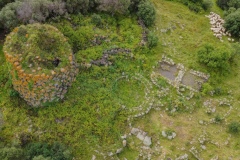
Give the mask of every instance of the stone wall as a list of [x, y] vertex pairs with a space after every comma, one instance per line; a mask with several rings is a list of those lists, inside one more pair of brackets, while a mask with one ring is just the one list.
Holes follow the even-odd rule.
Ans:
[[77, 64], [75, 63], [73, 53], [69, 54], [69, 60], [72, 66], [68, 66], [64, 68], [61, 68], [57, 70], [52, 70], [51, 73], [47, 74], [44, 73], [40, 74], [35, 74], [33, 70], [32, 73], [26, 73], [25, 71], [20, 64], [21, 59], [22, 59], [21, 55], [15, 55], [15, 56], [10, 54], [5, 51], [4, 53], [7, 61], [11, 64], [12, 68], [11, 73], [10, 71], [12, 78], [12, 83], [15, 90], [19, 92], [20, 96], [30, 105], [35, 107], [40, 106], [47, 102], [51, 102], [56, 100], [63, 99], [65, 94], [66, 94], [67, 90], [75, 79], [75, 77], [78, 72]]
[[[66, 41], [66, 39], [61, 32], [54, 27], [49, 25], [33, 24], [32, 25], [22, 26], [15, 28], [6, 38], [5, 44], [3, 49], [6, 60], [10, 65], [10, 71], [12, 83], [14, 88], [26, 102], [30, 105], [34, 107], [43, 106], [47, 103], [57, 101], [64, 98], [64, 96], [74, 80], [78, 71], [78, 66], [76, 62], [70, 46]], [[45, 47], [51, 46], [56, 41], [63, 50], [54, 47], [51, 51], [55, 53], [44, 52], [43, 50], [39, 49], [37, 45], [39, 41], [33, 41], [39, 37], [37, 37], [39, 32], [41, 33], [44, 32], [50, 36], [40, 40], [50, 43], [50, 45]], [[22, 50], [17, 50], [18, 47], [23, 48]], [[26, 59], [31, 56], [30, 60]], [[23, 34], [19, 36], [20, 33]], [[51, 68], [48, 66], [51, 65]], [[24, 41], [20, 40], [24, 39]]]

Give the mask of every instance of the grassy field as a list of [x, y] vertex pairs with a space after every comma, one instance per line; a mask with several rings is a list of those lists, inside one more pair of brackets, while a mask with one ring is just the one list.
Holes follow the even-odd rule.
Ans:
[[[210, 159], [216, 157], [223, 159], [239, 159], [240, 136], [228, 133], [228, 124], [234, 121], [239, 121], [239, 111], [240, 89], [238, 89], [239, 69], [239, 55], [236, 55], [230, 72], [224, 77], [217, 74], [210, 75], [210, 84], [215, 88], [219, 87], [225, 91], [223, 95], [215, 96], [205, 95], [198, 93], [190, 100], [178, 95], [176, 89], [168, 84], [160, 77], [157, 82], [161, 88], [152, 83], [150, 77], [152, 71], [156, 71], [155, 66], [162, 59], [162, 55], [166, 55], [178, 63], [182, 63], [187, 68], [213, 74], [209, 69], [199, 64], [197, 60], [197, 50], [206, 43], [210, 43], [216, 47], [224, 46], [230, 50], [232, 45], [224, 37], [224, 43], [220, 42], [211, 32], [208, 18], [204, 17], [209, 13], [196, 14], [188, 10], [186, 6], [173, 2], [161, 0], [153, 0], [157, 13], [156, 25], [150, 29], [159, 37], [159, 45], [152, 50], [138, 45], [141, 39], [142, 28], [138, 25], [135, 17], [112, 17], [101, 13], [103, 25], [97, 27], [91, 23], [91, 15], [85, 17], [79, 16], [72, 16], [70, 21], [65, 19], [51, 24], [57, 27], [69, 40], [76, 54], [76, 58], [81, 68], [75, 82], [66, 95], [64, 100], [39, 109], [31, 109], [20, 97], [11, 95], [12, 87], [4, 57], [0, 45], [0, 108], [3, 115], [4, 123], [0, 136], [7, 142], [18, 141], [21, 134], [29, 135], [33, 141], [45, 141], [50, 142], [59, 141], [69, 146], [72, 150], [76, 159], [91, 159], [92, 155], [96, 155], [97, 159], [103, 159], [102, 152], [106, 155], [110, 152], [114, 152], [123, 145], [120, 136], [130, 133], [129, 122], [133, 126], [147, 132], [152, 139], [151, 151], [151, 159], [157, 159], [176, 158], [187, 153], [190, 160], [196, 158], [190, 151], [194, 147], [198, 157], [204, 159]], [[141, 149], [142, 143], [135, 137], [131, 136], [127, 138], [127, 145], [121, 153], [112, 158], [129, 159], [136, 159], [140, 153], [144, 155], [149, 153], [142, 153]], [[132, 50], [131, 54], [123, 53], [109, 57], [112, 65], [106, 66], [93, 66], [88, 68], [83, 65], [100, 58], [105, 50], [114, 48], [127, 48]], [[153, 103], [154, 109], [141, 118], [127, 119], [135, 114], [132, 110], [141, 105], [144, 109], [148, 107], [149, 103]], [[174, 131], [177, 135], [172, 141], [162, 136], [162, 131]], [[107, 38], [97, 45], [90, 43], [93, 39], [102, 36]], [[217, 115], [224, 119], [218, 123], [211, 122]], [[206, 113], [208, 108], [215, 108], [216, 112]], [[166, 89], [165, 95], [157, 96], [160, 91]], [[220, 9], [214, 6], [213, 10], [221, 15]], [[171, 113], [173, 106], [178, 108], [177, 112]], [[230, 105], [220, 105], [220, 102], [230, 103]], [[225, 115], [230, 109], [230, 115]], [[206, 138], [201, 144], [199, 141]]]

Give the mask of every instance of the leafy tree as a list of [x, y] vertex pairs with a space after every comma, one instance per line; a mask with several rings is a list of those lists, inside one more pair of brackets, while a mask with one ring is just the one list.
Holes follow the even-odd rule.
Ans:
[[152, 3], [148, 1], [142, 1], [138, 6], [138, 13], [137, 11], [138, 16], [142, 19], [146, 26], [151, 26], [153, 25], [156, 18], [156, 12], [154, 7]]
[[0, 11], [6, 4], [14, 2], [14, 0], [1, 0], [0, 3]]
[[228, 7], [232, 7], [237, 9], [240, 8], [240, 0], [230, 0], [228, 3]]
[[217, 3], [219, 7], [225, 10], [227, 10], [231, 7], [235, 8], [236, 9], [240, 8], [240, 1], [238, 0], [217, 0]]
[[30, 159], [36, 158], [34, 159], [41, 157], [39, 158], [43, 158], [43, 156], [46, 160], [46, 157], [51, 158], [51, 160], [70, 160], [72, 159], [72, 155], [70, 151], [63, 145], [57, 142], [56, 142], [52, 145], [50, 145], [46, 143], [40, 142], [36, 142], [38, 143], [31, 143], [25, 148], [26, 152], [27, 159], [32, 160]]
[[231, 58], [231, 53], [224, 48], [215, 48], [211, 45], [209, 44], [207, 44], [198, 51], [198, 61], [203, 64], [212, 69], [215, 69], [221, 72], [224, 72], [229, 69], [230, 65], [229, 62]]
[[14, 147], [3, 147], [5, 148], [1, 148], [0, 151], [0, 159], [3, 160], [25, 160], [24, 153], [22, 149]]
[[10, 30], [19, 25], [25, 23], [23, 24], [38, 22], [45, 22], [47, 18], [51, 17], [52, 16], [57, 16], [62, 15], [66, 13], [65, 5], [66, 4], [60, 1], [55, 1], [53, 2], [49, 0], [40, 0], [36, 1], [30, 0], [20, 0], [15, 2], [7, 4], [0, 12], [0, 23], [2, 23], [3, 24], [5, 28], [10, 29]]
[[17, 1], [13, 3], [8, 3], [0, 12], [0, 21], [3, 25], [5, 28], [12, 29], [18, 25], [19, 25], [20, 21], [18, 19], [16, 14], [16, 10], [22, 3], [18, 1]]
[[232, 13], [231, 13], [225, 18], [225, 22], [224, 27], [234, 36], [239, 37], [240, 35], [240, 9], [238, 9], [238, 10]]

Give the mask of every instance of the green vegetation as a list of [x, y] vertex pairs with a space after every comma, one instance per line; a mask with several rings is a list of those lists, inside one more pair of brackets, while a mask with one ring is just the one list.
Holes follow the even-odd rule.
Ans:
[[239, 38], [240, 36], [240, 21], [239, 23], [240, 17], [240, 1], [238, 0], [228, 0], [230, 1], [224, 0], [217, 0], [217, 3], [220, 8], [224, 9], [224, 12], [225, 18], [224, 18], [226, 22], [225, 22], [224, 26], [227, 30], [229, 32], [235, 37]]
[[138, 13], [137, 11], [138, 16], [142, 19], [146, 26], [152, 26], [154, 24], [156, 17], [156, 12], [154, 7], [152, 3], [148, 1], [142, 1], [138, 6]]
[[156, 33], [151, 32], [149, 33], [148, 34], [148, 38], [147, 36], [148, 40], [147, 39], [148, 43], [148, 47], [151, 48], [156, 47], [158, 43], [159, 39], [155, 34]]
[[[94, 1], [70, 1], [66, 0], [73, 13], [80, 11], [87, 15], [77, 14], [70, 14], [66, 17], [60, 17], [47, 20], [47, 23], [57, 27], [64, 35], [71, 46], [79, 66], [80, 71], [64, 99], [58, 102], [46, 104], [44, 108], [30, 108], [25, 101], [14, 92], [9, 74], [9, 67], [6, 62], [2, 50], [0, 50], [0, 107], [3, 121], [0, 133], [0, 137], [4, 144], [0, 148], [0, 155], [13, 155], [13, 159], [21, 159], [22, 153], [27, 154], [29, 159], [39, 160], [62, 159], [71, 159], [73, 154], [74, 159], [90, 159], [95, 156], [99, 159], [104, 159], [102, 153], [108, 158], [110, 154], [115, 152], [124, 145], [121, 136], [128, 135], [126, 139], [127, 143], [121, 153], [112, 155], [112, 159], [137, 159], [141, 152], [143, 160], [147, 155], [146, 150], [142, 151], [143, 142], [133, 135], [129, 135], [131, 130], [130, 126], [140, 128], [151, 138], [152, 144], [150, 145], [151, 159], [177, 158], [187, 153], [189, 159], [196, 159], [195, 152], [191, 152], [194, 147], [199, 159], [210, 159], [216, 157], [238, 159], [239, 155], [239, 102], [240, 98], [239, 79], [240, 56], [238, 43], [228, 42], [227, 37], [223, 37], [223, 43], [214, 37], [209, 24], [209, 19], [204, 16], [209, 13], [202, 10], [202, 2], [198, 1], [196, 7], [200, 7], [200, 13], [196, 14], [180, 3], [162, 0], [153, 0], [152, 4], [156, 9], [156, 19], [149, 31], [147, 37], [147, 46], [140, 45], [143, 38], [143, 28], [138, 24], [136, 15], [126, 16], [110, 11], [110, 15], [106, 13], [87, 13], [90, 9], [82, 7], [79, 3], [84, 3], [86, 7]], [[208, 82], [202, 85], [201, 92], [194, 92], [183, 86], [177, 89], [170, 85], [161, 76], [153, 77], [152, 72], [159, 73], [159, 63], [164, 55], [172, 59], [177, 63], [181, 63], [187, 71], [191, 69], [210, 74]], [[47, 47], [49, 41], [38, 41], [46, 53], [54, 50], [51, 46]], [[149, 106], [153, 107], [147, 114], [138, 118], [131, 118], [140, 112], [145, 112]], [[137, 11], [139, 0], [134, 0], [130, 5], [130, 10]], [[168, 137], [174, 132], [177, 136], [173, 139], [163, 138], [162, 131], [166, 131]], [[223, 11], [214, 4], [212, 10], [223, 16]], [[8, 145], [17, 141], [21, 146]], [[26, 35], [24, 30], [20, 30], [19, 35]], [[223, 71], [228, 74], [218, 74]], [[55, 142], [62, 142], [56, 146]], [[98, 64], [97, 60], [103, 62]], [[107, 54], [108, 58], [103, 59]], [[23, 36], [21, 40], [26, 40]]]
[[212, 70], [223, 73], [228, 71], [230, 67], [230, 60], [232, 57], [231, 52], [230, 52], [225, 48], [214, 48], [212, 45], [208, 44], [206, 45], [198, 51], [198, 59], [200, 63], [204, 64]]
[[225, 22], [224, 26], [232, 35], [236, 37], [240, 37], [240, 21], [239, 23], [240, 19], [240, 9], [238, 9], [238, 10], [227, 15], [225, 19], [226, 22]]
[[[4, 45], [6, 52], [11, 55], [20, 55], [24, 58], [20, 61], [22, 66], [25, 71], [31, 70], [40, 71], [39, 67], [41, 68], [41, 72], [43, 73], [51, 70], [57, 67], [60, 68], [66, 67], [71, 62], [68, 62], [69, 55], [71, 54], [71, 46], [66, 42], [66, 38], [55, 28], [48, 25], [33, 24], [33, 25], [22, 26], [15, 28], [11, 34], [7, 36], [6, 41]], [[53, 62], [57, 60], [61, 62], [56, 65]]]
[[233, 122], [229, 124], [228, 129], [229, 127], [229, 132], [234, 134], [238, 134], [240, 131], [240, 123], [238, 122]]

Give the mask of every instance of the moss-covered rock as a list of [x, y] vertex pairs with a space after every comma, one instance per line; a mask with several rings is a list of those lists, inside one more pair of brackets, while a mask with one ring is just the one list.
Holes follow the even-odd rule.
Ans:
[[6, 59], [11, 65], [11, 69], [12, 81], [15, 91], [16, 90], [20, 93], [21, 97], [25, 99], [28, 103], [30, 105], [35, 107], [39, 106], [43, 106], [45, 103], [59, 100], [64, 98], [64, 94], [66, 93], [68, 88], [73, 82], [78, 71], [71, 48], [63, 34], [56, 28], [50, 25], [34, 24], [25, 26], [23, 25], [14, 29], [7, 37], [3, 48]]

